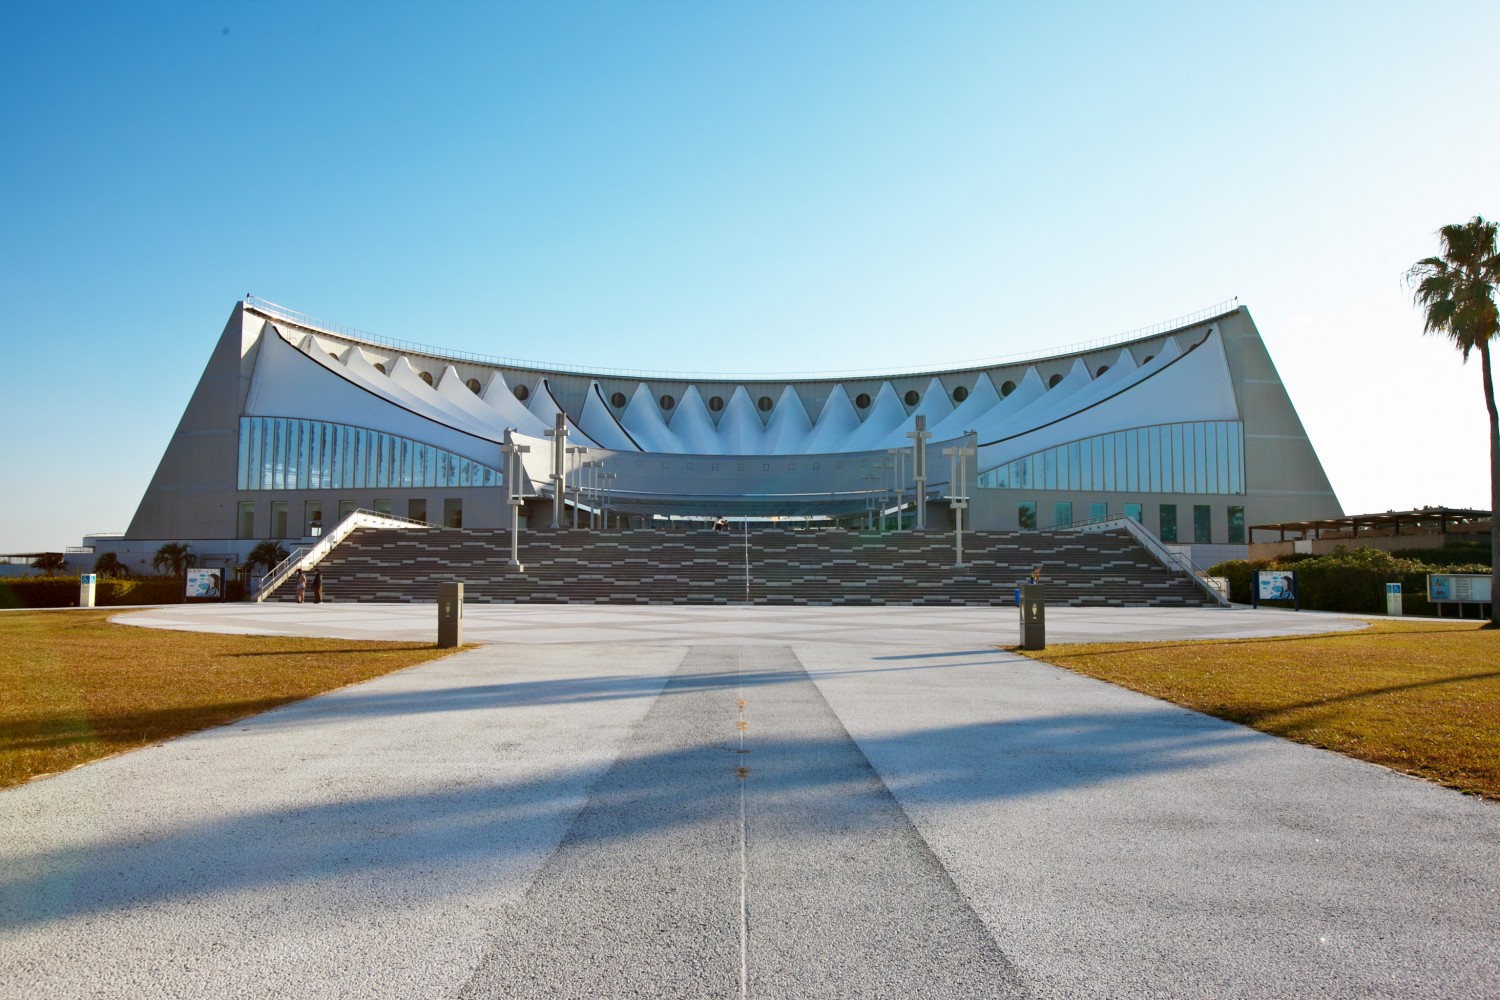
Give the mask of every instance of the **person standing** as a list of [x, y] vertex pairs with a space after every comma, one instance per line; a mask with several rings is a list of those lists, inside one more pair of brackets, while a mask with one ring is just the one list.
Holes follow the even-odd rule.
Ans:
[[323, 587], [323, 575], [320, 567], [314, 569], [312, 576], [312, 585], [315, 603], [319, 604], [323, 603], [324, 592]]
[[299, 567], [296, 571], [295, 576], [296, 600], [298, 604], [304, 604], [307, 586], [307, 578], [303, 569]]

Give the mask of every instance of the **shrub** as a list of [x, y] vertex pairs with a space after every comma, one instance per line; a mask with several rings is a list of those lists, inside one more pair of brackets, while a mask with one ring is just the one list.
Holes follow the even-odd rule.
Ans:
[[[77, 576], [45, 578], [0, 578], [0, 608], [62, 608], [78, 606], [80, 580]], [[184, 584], [181, 579], [168, 577], [109, 579], [96, 581], [95, 604], [101, 607], [182, 603], [184, 598]], [[228, 599], [233, 601], [244, 600], [244, 587], [238, 580], [230, 580], [227, 587]]]
[[1217, 564], [1209, 570], [1210, 574], [1229, 577], [1232, 601], [1251, 604], [1253, 571], [1296, 568], [1300, 605], [1304, 609], [1379, 615], [1385, 614], [1385, 584], [1398, 582], [1402, 584], [1404, 613], [1411, 615], [1433, 615], [1436, 609], [1425, 597], [1426, 577], [1431, 572], [1489, 572], [1488, 566], [1473, 564], [1431, 564], [1412, 558], [1410, 553], [1395, 554], [1381, 550], [1361, 547], [1352, 551], [1340, 546], [1330, 553], [1318, 556], [1299, 554], [1294, 558], [1279, 558], [1271, 560], [1238, 560]]

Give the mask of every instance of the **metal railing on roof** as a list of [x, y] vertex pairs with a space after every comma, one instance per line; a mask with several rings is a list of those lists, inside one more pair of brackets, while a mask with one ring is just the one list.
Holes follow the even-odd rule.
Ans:
[[751, 382], [820, 381], [842, 378], [892, 378], [922, 376], [1041, 361], [1103, 349], [1192, 326], [1234, 312], [1239, 308], [1237, 297], [1153, 325], [1089, 341], [1028, 352], [900, 370], [888, 368], [847, 370], [720, 373], [697, 371], [661, 371], [595, 367], [566, 363], [542, 362], [452, 349], [377, 335], [348, 326], [326, 321], [247, 293], [245, 306], [269, 317], [278, 318], [312, 331], [320, 331], [400, 352], [497, 367], [592, 376], [679, 381]]

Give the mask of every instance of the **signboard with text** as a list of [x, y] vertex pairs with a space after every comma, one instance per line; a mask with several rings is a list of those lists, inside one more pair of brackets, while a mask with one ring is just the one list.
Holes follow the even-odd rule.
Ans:
[[1488, 575], [1474, 574], [1429, 574], [1427, 580], [1428, 600], [1433, 603], [1470, 603], [1487, 604], [1492, 603], [1492, 577]]
[[186, 575], [186, 597], [190, 599], [197, 598], [209, 598], [216, 599], [222, 596], [223, 570], [219, 568], [189, 568]]

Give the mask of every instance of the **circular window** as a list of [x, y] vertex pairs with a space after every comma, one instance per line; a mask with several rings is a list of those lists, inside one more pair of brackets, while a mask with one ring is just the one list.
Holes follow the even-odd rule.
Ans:
[[665, 394], [660, 397], [659, 403], [661, 408], [669, 411], [675, 407], [675, 400], [670, 394]]
[[340, 360], [338, 354], [333, 352], [329, 352], [329, 356], [336, 361]]
[[724, 402], [722, 398], [718, 396], [712, 396], [708, 402], [708, 406], [711, 411], [716, 413], [722, 411], [724, 407]]
[[1155, 355], [1147, 355], [1142, 363], [1144, 364], [1148, 363], [1152, 361]]
[[769, 412], [773, 407], [774, 403], [771, 397], [767, 396], [763, 396], [758, 399], [757, 406], [761, 412]]
[[1049, 389], [1059, 384], [1063, 377], [1059, 372], [1050, 377], [1047, 384]]
[[627, 398], [623, 392], [616, 391], [610, 396], [610, 404], [616, 408], [623, 408], [626, 404]]
[[969, 395], [969, 391], [967, 387], [963, 386], [957, 386], [952, 393], [952, 398], [955, 403], [961, 403], [967, 399]]
[[855, 400], [856, 407], [863, 409], [868, 408], [871, 403], [871, 397], [865, 393], [860, 393]]
[[1014, 391], [1017, 385], [1012, 381], [1005, 381], [1001, 388], [1001, 394], [1002, 398], [1006, 397]]
[[481, 383], [476, 379], [472, 378], [466, 381], [467, 386], [473, 394], [478, 395], [481, 393], [482, 389]]
[[907, 406], [916, 406], [920, 400], [920, 395], [918, 391], [914, 390], [908, 390], [904, 395], [904, 401]]
[[386, 366], [382, 363], [377, 363], [373, 366], [382, 374], [387, 374]]
[[1096, 378], [1105, 374], [1109, 369], [1110, 365], [1101, 365], [1094, 374]]
[[423, 382], [430, 386], [433, 384], [433, 379], [430, 373], [425, 371], [421, 371], [417, 373]]
[[529, 389], [523, 384], [518, 384], [513, 389], [513, 395], [519, 400], [525, 401], [529, 396]]

